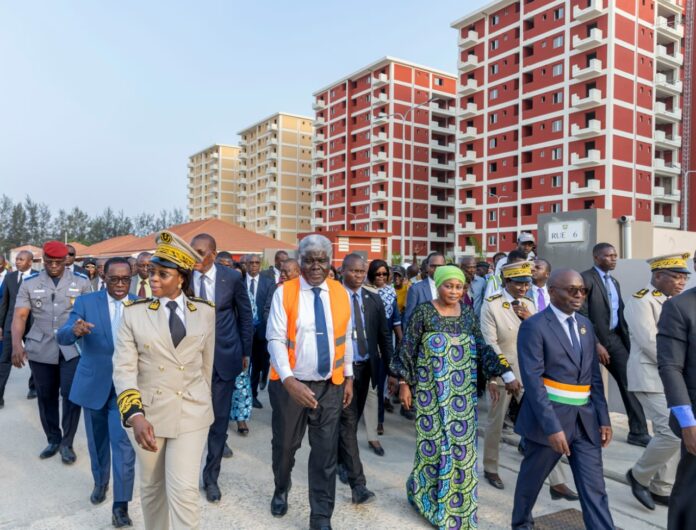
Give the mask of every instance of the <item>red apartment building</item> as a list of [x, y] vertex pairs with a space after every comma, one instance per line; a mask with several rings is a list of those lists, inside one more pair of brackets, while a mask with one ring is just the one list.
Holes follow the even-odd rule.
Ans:
[[474, 236], [488, 253], [512, 248], [520, 230], [536, 230], [537, 214], [594, 208], [610, 209], [615, 217], [627, 215], [660, 227], [683, 228], [682, 118], [684, 85], [684, 2], [673, 0], [500, 0], [451, 24], [458, 32], [458, 146], [456, 230], [458, 247], [464, 247]]
[[313, 140], [312, 207], [312, 228], [320, 233], [340, 230], [392, 233], [389, 255], [398, 254], [406, 258], [415, 254], [423, 256], [432, 249], [455, 254], [456, 168], [456, 77], [451, 74], [386, 56], [314, 93], [315, 131]]

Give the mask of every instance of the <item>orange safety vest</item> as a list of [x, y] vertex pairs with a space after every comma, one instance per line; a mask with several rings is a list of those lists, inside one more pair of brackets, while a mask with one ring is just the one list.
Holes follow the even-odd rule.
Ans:
[[[344, 383], [344, 358], [346, 339], [345, 334], [338, 336], [339, 333], [347, 329], [351, 318], [351, 311], [348, 296], [343, 286], [335, 280], [327, 279], [326, 281], [328, 286], [334, 335], [334, 344], [335, 350], [333, 370], [331, 379], [333, 383], [338, 385]], [[287, 344], [289, 363], [292, 370], [295, 366], [296, 328], [299, 306], [300, 284], [300, 278], [296, 278], [283, 283], [283, 305], [287, 319]], [[279, 375], [271, 365], [270, 380], [280, 380]]]

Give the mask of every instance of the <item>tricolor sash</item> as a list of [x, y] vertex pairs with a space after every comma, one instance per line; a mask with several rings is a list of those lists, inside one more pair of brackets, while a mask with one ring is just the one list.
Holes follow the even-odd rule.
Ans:
[[547, 391], [549, 400], [557, 403], [569, 405], [580, 406], [587, 404], [590, 394], [590, 385], [574, 385], [556, 382], [547, 378], [543, 378], [544, 385]]

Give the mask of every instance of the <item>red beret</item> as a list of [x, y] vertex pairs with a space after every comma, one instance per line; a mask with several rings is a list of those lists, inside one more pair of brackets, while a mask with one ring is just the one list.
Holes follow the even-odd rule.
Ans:
[[43, 244], [43, 253], [44, 257], [55, 258], [59, 259], [67, 257], [68, 251], [67, 246], [59, 241], [49, 241]]

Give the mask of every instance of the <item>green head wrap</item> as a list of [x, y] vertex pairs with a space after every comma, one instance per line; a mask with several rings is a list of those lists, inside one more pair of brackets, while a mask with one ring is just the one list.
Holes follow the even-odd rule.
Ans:
[[444, 282], [448, 280], [455, 279], [460, 281], [464, 284], [466, 284], [466, 280], [464, 274], [459, 267], [452, 265], [447, 265], [445, 266], [441, 266], [436, 269], [434, 276], [434, 280], [437, 288], [439, 288]]

